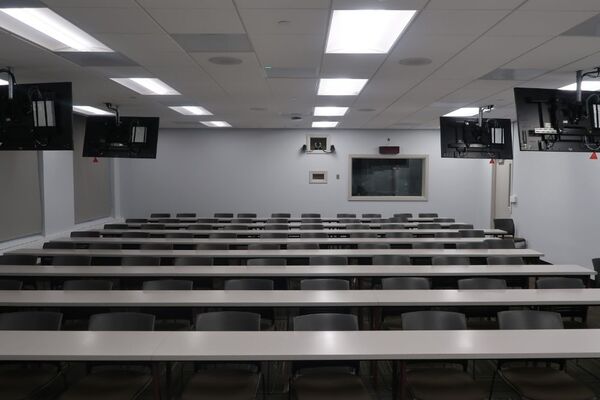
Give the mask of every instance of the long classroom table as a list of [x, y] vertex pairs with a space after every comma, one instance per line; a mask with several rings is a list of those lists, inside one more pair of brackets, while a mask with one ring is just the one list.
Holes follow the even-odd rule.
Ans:
[[[186, 229], [192, 225], [203, 225], [218, 230], [232, 225], [231, 223], [202, 223], [169, 222], [165, 223], [159, 223], [169, 229]], [[318, 225], [322, 225], [324, 229], [346, 229], [347, 225], [354, 225], [359, 224], [366, 229], [381, 229], [383, 223], [348, 223], [326, 222], [324, 223], [312, 223]], [[291, 229], [298, 229], [305, 224], [297, 223], [275, 223], [271, 224], [261, 223], [235, 223], [234, 225], [245, 225], [251, 230], [263, 230], [270, 225], [287, 225]], [[417, 223], [388, 223], [400, 225], [405, 228], [418, 228], [419, 224]], [[123, 225], [127, 225], [129, 229], [140, 229], [144, 223], [123, 223]], [[448, 229], [451, 225], [454, 225], [458, 223], [455, 223], [440, 222], [435, 224], [439, 224], [442, 228]]]
[[[321, 222], [326, 223], [333, 223], [348, 220], [359, 220], [355, 223], [371, 223], [376, 220], [379, 223], [396, 223], [398, 222], [388, 221], [391, 217], [385, 218], [339, 218], [335, 217], [319, 218], [305, 218], [293, 217], [291, 218], [240, 218], [244, 220], [250, 220], [250, 223], [266, 223], [270, 220], [275, 219], [284, 219], [291, 223], [300, 223], [308, 219], [320, 219]], [[206, 217], [184, 218], [170, 217], [172, 218], [138, 218], [141, 219], [145, 219], [149, 223], [161, 223], [158, 221], [171, 219], [186, 223], [195, 223], [199, 220], [217, 220], [216, 223], [231, 223], [235, 219], [241, 219], [239, 218], [224, 218]], [[436, 220], [443, 219], [452, 219], [449, 217], [411, 217], [402, 222], [431, 223], [437, 223]], [[461, 223], [459, 222], [451, 222], [454, 223]], [[379, 220], [386, 220], [384, 222]]]
[[277, 308], [302, 307], [392, 307], [523, 306], [567, 306], [600, 305], [600, 289], [517, 289], [495, 290], [467, 290], [438, 289], [434, 290], [237, 290], [102, 290], [98, 291], [86, 290], [10, 290], [0, 291], [0, 307], [170, 307], [184, 308], [191, 307], [256, 307]]
[[481, 257], [500, 256], [537, 258], [542, 257], [544, 253], [530, 249], [330, 249], [308, 250], [145, 250], [93, 249], [29, 249], [25, 248], [8, 252], [7, 254], [18, 254], [45, 257], [79, 255], [94, 257], [134, 257], [145, 256], [171, 258], [178, 257], [204, 257], [228, 259], [265, 258], [308, 258], [316, 256], [335, 256], [355, 258], [369, 258], [379, 255], [401, 255], [411, 257], [433, 257], [437, 256], [458, 257]]

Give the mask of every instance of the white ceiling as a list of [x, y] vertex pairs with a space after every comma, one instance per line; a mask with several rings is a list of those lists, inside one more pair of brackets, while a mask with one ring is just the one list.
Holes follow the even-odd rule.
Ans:
[[[600, 13], [600, 0], [42, 0], [52, 9], [139, 66], [83, 67], [4, 32], [0, 32], [0, 65], [13, 67], [19, 82], [73, 81], [75, 103], [98, 106], [108, 101], [121, 106], [122, 114], [160, 115], [162, 127], [200, 128], [199, 119], [227, 120], [236, 128], [309, 128], [313, 119], [310, 115], [314, 106], [350, 106], [350, 111], [340, 119], [339, 128], [362, 128], [385, 129], [437, 127], [439, 116], [461, 106], [494, 104], [498, 107], [491, 116], [514, 117], [512, 88], [518, 86], [554, 88], [574, 81], [574, 70], [600, 65], [600, 37], [560, 35]], [[324, 48], [332, 9], [358, 9], [362, 8], [419, 9], [419, 14], [388, 55], [325, 55]], [[175, 38], [182, 34], [247, 34], [254, 52], [186, 52]], [[358, 97], [317, 97], [316, 92], [318, 77], [368, 78], [369, 82]], [[180, 92], [182, 96], [141, 96], [113, 82], [108, 77], [158, 77]], [[479, 79], [500, 68], [537, 71], [529, 81]], [[200, 105], [213, 112], [215, 117], [182, 116], [168, 109], [167, 105]], [[423, 57], [433, 60], [429, 65], [416, 66], [400, 65], [399, 59]], [[235, 65], [216, 65], [208, 59], [222, 56], [239, 58], [243, 63]], [[285, 74], [283, 78], [268, 78], [266, 67]], [[303, 115], [300, 121], [291, 120], [291, 115]], [[305, 71], [304, 77], [298, 77], [298, 71]]]

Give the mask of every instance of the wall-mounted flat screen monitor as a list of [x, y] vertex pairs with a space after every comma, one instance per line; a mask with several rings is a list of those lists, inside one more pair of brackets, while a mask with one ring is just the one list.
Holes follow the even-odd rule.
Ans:
[[513, 159], [511, 129], [511, 119], [483, 119], [480, 126], [478, 118], [440, 117], [441, 155], [442, 158], [498, 159]]
[[428, 157], [424, 155], [375, 156], [350, 155], [350, 187], [349, 200], [356, 200], [409, 201], [422, 201], [427, 200], [427, 187]]
[[95, 116], [86, 118], [86, 124], [83, 157], [131, 158], [156, 158], [159, 123], [159, 117], [120, 117], [118, 123], [116, 117], [112, 116], [102, 117]]
[[576, 92], [554, 89], [524, 88], [514, 88], [519, 136], [520, 150], [526, 151], [577, 152], [587, 152], [600, 150], [600, 92], [582, 92], [582, 102], [578, 103], [576, 97]]
[[73, 150], [72, 105], [72, 86], [70, 82], [57, 83], [20, 84], [14, 85], [13, 98], [9, 100], [8, 85], [0, 86], [0, 150]]

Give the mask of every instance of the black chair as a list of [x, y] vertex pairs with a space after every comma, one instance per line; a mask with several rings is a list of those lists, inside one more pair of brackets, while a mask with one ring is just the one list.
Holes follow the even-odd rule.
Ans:
[[372, 264], [375, 265], [411, 265], [411, 260], [409, 256], [399, 255], [376, 255], [372, 257]]
[[369, 229], [369, 227], [370, 226], [359, 223], [358, 224], [355, 223], [351, 224], [347, 224], [345, 227], [346, 230], [354, 230]]
[[9, 254], [8, 254], [0, 255], [0, 265], [37, 265], [38, 257], [34, 255]]
[[310, 232], [308, 233], [300, 233], [300, 238], [327, 238], [329, 237], [328, 233], [324, 232]]
[[[405, 377], [405, 381], [412, 398], [422, 400], [458, 399], [465, 400], [482, 400], [488, 398], [488, 393], [480, 384], [475, 382], [470, 375], [466, 372], [468, 364], [466, 361], [447, 361], [436, 366], [425, 366], [419, 363], [408, 363]], [[445, 311], [418, 311], [402, 314], [402, 330], [467, 330], [466, 318], [464, 314]], [[448, 366], [452, 363], [462, 368]]]
[[173, 279], [163, 279], [161, 280], [155, 280], [147, 281], [143, 282], [142, 290], [193, 290], [193, 281], [189, 280]]
[[160, 257], [142, 256], [132, 256], [128, 257], [122, 257], [120, 264], [123, 266], [156, 266], [160, 265]]
[[442, 226], [438, 223], [419, 223], [417, 226], [418, 229], [442, 229]]
[[23, 282], [19, 280], [9, 279], [0, 279], [0, 290], [21, 290], [23, 286]]
[[223, 230], [249, 230], [249, 226], [247, 225], [235, 224], [231, 224], [229, 225], [225, 225], [223, 228]]
[[[400, 229], [405, 229], [405, 225], [404, 224], [396, 223], [386, 223], [381, 225], [381, 229], [389, 230]], [[403, 233], [408, 233], [406, 232], [400, 232]], [[412, 237], [412, 234], [409, 235]]]
[[319, 279], [304, 279], [300, 281], [300, 286], [301, 290], [350, 290], [350, 284], [348, 280], [342, 279], [324, 278]]
[[87, 256], [77, 255], [68, 255], [64, 256], [52, 256], [52, 265], [57, 266], [75, 266], [79, 265], [83, 266], [87, 266], [91, 265], [91, 257]]
[[515, 243], [519, 245], [519, 247], [527, 247], [527, 243], [525, 238], [516, 237], [515, 234], [516, 234], [515, 227], [513, 219], [507, 218], [502, 219], [494, 219], [494, 228], [506, 231], [508, 237], [512, 238]]
[[457, 257], [439, 256], [436, 256], [432, 257], [432, 265], [438, 265], [436, 266], [445, 265], [469, 265], [471, 264], [470, 259], [469, 257]]
[[125, 219], [125, 221], [126, 224], [133, 223], [147, 223], [148, 221], [148, 219], [144, 218], [129, 218]]
[[43, 249], [74, 249], [77, 247], [76, 243], [72, 242], [47, 242], [43, 244]]
[[157, 222], [161, 224], [166, 224], [179, 223], [180, 221], [179, 219], [175, 218], [160, 218], [156, 220], [158, 221]]
[[[564, 318], [567, 318], [563, 322], [570, 327], [581, 328], [585, 328], [586, 326], [588, 306], [559, 306], [540, 307], [543, 310], [557, 312]], [[536, 287], [539, 289], [583, 289], [586, 287], [583, 281], [579, 278], [557, 277], [546, 277], [540, 278], [536, 281]]]
[[225, 218], [223, 219], [233, 218], [234, 216], [234, 214], [232, 213], [214, 213], [214, 217], [217, 218]]
[[339, 219], [343, 219], [350, 218], [355, 219], [357, 215], [354, 213], [339, 213], [335, 216]]
[[100, 232], [94, 231], [73, 231], [75, 232], [71, 232], [70, 237], [75, 238], [79, 237], [80, 238], [96, 238], [101, 236]]
[[[89, 364], [88, 369], [89, 373], [81, 379], [70, 386], [58, 399], [63, 400], [74, 400], [84, 399], [89, 400], [120, 399], [138, 399], [150, 386], [152, 382], [152, 375], [148, 365], [143, 369], [140, 363], [135, 364], [138, 368], [123, 368], [119, 365], [102, 363], [97, 365]], [[154, 331], [155, 316], [149, 314], [130, 312], [115, 312], [111, 313], [94, 314], [90, 317], [89, 326], [89, 331]]]
[[162, 230], [166, 229], [166, 228], [165, 224], [159, 223], [149, 223], [145, 224], [141, 224], [140, 229], [145, 230]]
[[237, 218], [246, 218], [255, 219], [257, 218], [257, 214], [255, 213], [238, 213], [237, 216]]
[[173, 260], [174, 266], [209, 266], [213, 265], [213, 259], [208, 257], [177, 257]]
[[[275, 282], [270, 279], [265, 279], [248, 278], [244, 279], [229, 279], [224, 282], [224, 290], [274, 290]], [[274, 327], [274, 309], [254, 308], [246, 308], [248, 307], [234, 311], [244, 311], [260, 314], [260, 330], [272, 330]]]
[[347, 257], [333, 256], [310, 256], [309, 259], [309, 264], [312, 265], [347, 265], [348, 261]]
[[271, 218], [283, 218], [287, 219], [291, 218], [291, 213], [272, 213], [271, 216]]
[[[0, 370], [0, 396], [4, 399], [38, 399], [53, 398], [57, 391], [63, 390], [66, 385], [63, 367], [59, 364], [47, 363], [12, 363], [4, 364]], [[21, 311], [0, 314], [0, 330], [14, 330], [18, 331], [27, 330], [56, 331], [61, 329], [62, 314], [56, 312], [38, 311]]]
[[389, 249], [391, 248], [390, 244], [386, 243], [359, 243], [357, 247], [359, 249]]
[[284, 266], [287, 264], [287, 260], [284, 258], [257, 258], [253, 259], [248, 259], [247, 262], [247, 266]]
[[171, 243], [144, 243], [140, 245], [140, 249], [143, 250], [173, 250], [173, 244]]
[[378, 236], [379, 235], [375, 232], [354, 232], [350, 234], [351, 239], [352, 238], [377, 238]]
[[382, 218], [382, 215], [378, 213], [365, 213], [367, 214], [362, 214], [362, 218], [367, 219]]
[[199, 224], [211, 224], [218, 223], [220, 219], [216, 218], [199, 218], [195, 221]]
[[461, 237], [470, 238], [477, 238], [481, 237], [481, 238], [485, 237], [485, 233], [483, 230], [467, 229], [461, 229], [463, 230], [459, 230]]
[[385, 236], [387, 238], [414, 238], [414, 237], [413, 233], [409, 232], [389, 232], [391, 233], [386, 233]]
[[[357, 224], [361, 223], [361, 220], [356, 218], [341, 218], [337, 221], [341, 224], [346, 224], [347, 226], [351, 224]], [[349, 229], [348, 227], [347, 229]]]
[[412, 246], [413, 249], [444, 249], [444, 245], [443, 243], [431, 242], [423, 242], [419, 243], [414, 243]]
[[248, 250], [279, 250], [281, 249], [281, 245], [276, 243], [254, 243], [248, 245]]
[[287, 226], [289, 223], [289, 219], [285, 218], [270, 218], [266, 220], [266, 224], [284, 224]]
[[[123, 246], [122, 245], [121, 243], [111, 243], [100, 242], [96, 243], [90, 243], [89, 245], [89, 249], [104, 250], [121, 250]], [[92, 258], [92, 266], [94, 260]]]
[[490, 265], [521, 265], [525, 264], [525, 263], [522, 257], [500, 256], [490, 256], [488, 257], [487, 258], [487, 264]]
[[130, 225], [126, 224], [121, 224], [117, 223], [115, 224], [106, 224], [104, 225], [104, 229], [110, 230], [112, 229], [119, 230], [128, 229]]
[[515, 248], [515, 244], [514, 240], [510, 239], [485, 239], [484, 241], [489, 249], [513, 249]]
[[419, 213], [418, 216], [420, 218], [437, 218], [438, 216], [438, 214], [436, 213]]
[[[381, 279], [382, 289], [385, 290], [427, 290], [431, 289], [431, 283], [427, 278], [421, 277], [392, 277]], [[418, 307], [384, 307], [382, 310], [382, 317], [381, 328], [388, 330], [401, 330], [402, 326], [401, 317], [403, 313], [410, 312], [419, 311], [423, 309]]]
[[301, 224], [320, 224], [323, 222], [321, 218], [301, 218], [301, 221], [300, 219]]
[[[499, 362], [497, 372], [510, 387], [523, 399], [552, 399], [591, 400], [596, 399], [595, 394], [586, 386], [580, 383], [564, 371], [565, 361], [555, 362], [548, 360], [544, 366], [534, 365], [522, 365], [522, 363], [507, 361]], [[563, 322], [560, 314], [554, 312], [527, 310], [511, 310], [498, 313], [499, 329], [514, 330], [551, 329], [563, 329]], [[492, 385], [493, 390], [495, 380], [493, 378]]]
[[396, 213], [392, 215], [394, 216], [392, 217], [397, 218], [401, 218], [405, 220], [406, 220], [413, 217], [413, 214], [411, 213]]
[[151, 235], [147, 232], [141, 232], [130, 231], [122, 233], [121, 237], [124, 238], [149, 238], [150, 236]]
[[64, 281], [63, 286], [63, 290], [112, 290], [113, 286], [113, 282], [109, 280], [93, 279], [86, 280], [80, 279], [75, 280], [68, 280]]
[[264, 226], [264, 230], [281, 230], [285, 231], [289, 230], [289, 225], [285, 224], [265, 224]]
[[[255, 399], [262, 380], [262, 376], [259, 363], [223, 363], [204, 365], [200, 363], [194, 363], [194, 375], [187, 381], [180, 398], [181, 400], [204, 399], [231, 399], [248, 400]], [[240, 311], [217, 311], [197, 315], [195, 325], [196, 331], [260, 331], [260, 315], [255, 313]]]
[[196, 251], [197, 250], [229, 250], [229, 244], [225, 243], [200, 243], [195, 246]]
[[194, 234], [193, 233], [181, 232], [176, 232], [172, 233], [167, 233], [165, 234], [165, 238], [172, 239], [192, 239], [194, 238]]
[[196, 230], [209, 231], [213, 230], [213, 226], [209, 224], [199, 223], [195, 224], [192, 224], [188, 225], [186, 229], [189, 230]]
[[301, 230], [322, 230], [324, 229], [324, 225], [320, 224], [301, 224], [300, 227]]
[[271, 233], [263, 233], [259, 234], [259, 237], [262, 239], [287, 239], [288, 237], [288, 233], [282, 232], [281, 233], [277, 232], [273, 232]]
[[451, 224], [449, 225], [449, 229], [460, 230], [465, 230], [474, 229], [474, 225], [472, 224], [462, 224], [458, 223], [460, 224]]
[[[467, 316], [470, 329], [497, 329], [497, 322], [496, 317], [497, 313], [506, 309], [506, 307], [496, 306], [477, 306], [473, 307], [464, 307], [464, 312]], [[507, 289], [507, 285], [506, 280], [502, 279], [482, 278], [468, 278], [458, 280], [457, 285], [460, 290], [503, 290]]]
[[196, 218], [197, 214], [195, 213], [177, 213], [176, 216], [178, 218]]
[[[371, 400], [371, 398], [359, 374], [360, 363], [356, 361], [304, 362], [294, 361], [292, 365], [292, 377], [290, 387], [291, 392], [296, 400], [321, 399]], [[320, 313], [318, 314], [310, 314], [294, 317], [293, 322], [293, 330], [298, 331], [358, 331], [358, 320], [356, 316], [348, 314], [330, 313]]]
[[308, 218], [321, 218], [321, 214], [317, 213], [302, 213], [301, 215], [301, 219]]
[[488, 245], [486, 242], [482, 241], [480, 242], [456, 243], [456, 247], [458, 249], [488, 249]]
[[288, 243], [287, 245], [287, 249], [290, 250], [318, 250], [319, 248], [319, 244], [317, 243]]
[[170, 218], [171, 216], [171, 214], [169, 213], [151, 213], [150, 216], [150, 218], [154, 219], [163, 218]]
[[439, 233], [435, 233], [434, 237], [437, 238], [460, 238], [461, 236], [459, 232], [437, 232]]
[[[192, 318], [192, 311], [188, 309], [171, 308], [167, 307], [162, 308], [158, 307], [145, 307], [144, 310], [147, 313], [152, 314], [156, 317], [155, 326], [155, 330], [160, 331], [185, 331], [190, 330]], [[144, 281], [142, 285], [142, 290], [153, 290], [188, 291], [193, 289], [193, 281], [180, 279], [162, 279], [158, 280]]]
[[458, 288], [461, 290], [500, 290], [507, 289], [507, 284], [504, 279], [482, 278], [469, 278], [458, 280]]
[[210, 233], [209, 236], [210, 239], [236, 239], [238, 234], [226, 232], [216, 232], [214, 233]]
[[410, 217], [392, 217], [387, 219], [387, 222], [392, 223], [404, 223], [408, 222], [408, 218]]
[[433, 222], [442, 223], [452, 223], [456, 222], [454, 218], [434, 218]]
[[254, 222], [253, 218], [234, 218], [229, 221], [233, 224], [250, 224]]

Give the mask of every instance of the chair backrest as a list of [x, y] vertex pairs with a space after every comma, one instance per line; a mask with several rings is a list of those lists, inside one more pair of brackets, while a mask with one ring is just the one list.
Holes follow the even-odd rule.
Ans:
[[329, 237], [328, 233], [324, 232], [311, 232], [307, 233], [301, 233], [300, 236], [302, 238], [327, 238]]
[[335, 256], [311, 256], [309, 259], [309, 264], [312, 265], [347, 265], [348, 261], [347, 257]]
[[23, 285], [23, 282], [19, 280], [11, 279], [0, 279], [0, 290], [21, 290]]
[[418, 229], [440, 229], [443, 227], [438, 223], [419, 223], [417, 226]]
[[302, 213], [301, 216], [302, 219], [307, 218], [321, 218], [321, 214], [319, 213]]
[[255, 213], [238, 213], [237, 216], [239, 218], [249, 218], [253, 219], [257, 218], [257, 214]]
[[475, 228], [473, 224], [462, 224], [458, 223], [460, 224], [451, 224], [449, 225], [449, 229], [456, 229], [460, 230], [462, 229], [464, 230], [471, 229]]
[[536, 283], [536, 287], [539, 289], [578, 289], [585, 288], [585, 285], [582, 279], [577, 278], [561, 277], [545, 277], [543, 278], [539, 278]]
[[437, 238], [460, 238], [461, 236], [459, 232], [439, 232], [434, 235]]
[[357, 247], [359, 248], [357, 249], [389, 249], [391, 248], [390, 244], [386, 243], [359, 243]]
[[382, 288], [385, 290], [428, 290], [432, 288], [430, 282], [427, 278], [421, 277], [390, 277], [388, 278], [384, 278], [381, 280], [382, 284]]
[[206, 257], [176, 257], [173, 262], [175, 266], [192, 266], [196, 265], [201, 266], [208, 266], [213, 265], [213, 259]]
[[277, 232], [271, 232], [267, 233], [262, 233], [258, 236], [262, 239], [287, 239], [288, 237], [288, 233], [282, 232], [281, 233]]
[[[381, 229], [391, 230], [396, 229], [405, 229], [405, 225], [404, 224], [396, 223], [387, 223], [381, 225]], [[412, 234], [411, 235], [412, 237]]]
[[376, 255], [372, 257], [372, 264], [375, 265], [411, 265], [411, 260], [409, 256], [401, 255]]
[[38, 257], [33, 255], [9, 254], [5, 254], [0, 256], [0, 265], [33, 265], [37, 264]]
[[511, 310], [498, 312], [498, 321], [500, 329], [510, 329], [514, 330], [525, 329], [563, 329], [563, 323], [562, 318], [559, 313], [547, 311], [527, 310]]
[[487, 258], [487, 264], [490, 265], [520, 265], [525, 264], [525, 263], [522, 257], [500, 256], [490, 256], [488, 257]]
[[225, 243], [200, 243], [195, 246], [196, 251], [197, 250], [229, 250], [229, 244]]
[[354, 331], [359, 330], [358, 319], [355, 315], [336, 313], [319, 313], [317, 314], [308, 314], [294, 317], [293, 322], [293, 331]]
[[414, 237], [413, 233], [409, 232], [389, 232], [391, 233], [386, 233], [385, 236], [387, 238], [414, 238]]
[[494, 219], [494, 228], [506, 231], [508, 235], [513, 236], [514, 236], [515, 232], [515, 227], [513, 219], [507, 218], [503, 218], [501, 219]]
[[78, 237], [83, 238], [87, 237], [89, 238], [96, 237], [100, 237], [100, 232], [96, 231], [73, 231], [75, 232], [71, 232], [70, 237]]
[[195, 221], [199, 224], [209, 224], [218, 223], [219, 219], [217, 218], [200, 218]]
[[163, 280], [155, 280], [147, 281], [143, 282], [142, 289], [145, 290], [193, 290], [193, 281], [189, 280], [173, 279], [165, 279]]
[[478, 237], [485, 237], [485, 233], [483, 230], [467, 229], [463, 230], [459, 230], [461, 237], [471, 237], [469, 238]]
[[140, 249], [143, 250], [173, 250], [173, 244], [171, 243], [144, 243], [140, 245]]
[[197, 214], [195, 213], [177, 213], [176, 216], [178, 218], [196, 218]]
[[126, 224], [133, 223], [147, 223], [148, 219], [144, 218], [129, 218], [125, 219], [125, 221]]
[[432, 265], [469, 265], [471, 264], [470, 259], [469, 257], [457, 257], [439, 256], [435, 256], [433, 257], [432, 258]]
[[228, 225], [223, 226], [223, 230], [248, 230], [249, 228], [249, 226], [247, 225], [232, 224]]
[[111, 312], [107, 313], [101, 313], [90, 316], [88, 328], [91, 331], [153, 331], [154, 329], [155, 316], [150, 314], [133, 312]]
[[377, 238], [378, 236], [379, 235], [375, 232], [354, 232], [350, 234], [351, 239], [352, 238]]
[[237, 238], [237, 234], [233, 233], [223, 232], [214, 232], [216, 233], [211, 233], [209, 234], [209, 238], [214, 239], [233, 239]]
[[248, 224], [253, 223], [254, 220], [251, 218], [235, 218], [231, 219], [231, 221], [232, 224]]
[[287, 260], [284, 258], [257, 258], [253, 259], [248, 259], [247, 262], [247, 266], [283, 266], [287, 265]]
[[47, 242], [43, 244], [43, 249], [75, 249], [76, 247], [76, 243], [72, 242]]
[[160, 257], [142, 256], [132, 256], [130, 257], [122, 257], [120, 265], [125, 266], [146, 266], [144, 265], [152, 266], [156, 266], [160, 265]]
[[82, 280], [78, 279], [76, 280], [68, 280], [63, 283], [63, 290], [112, 290], [113, 286], [113, 282], [109, 280], [94, 279], [92, 280]]
[[285, 231], [289, 230], [289, 225], [285, 224], [265, 224], [264, 226], [264, 230], [281, 230]]
[[270, 218], [266, 220], [267, 225], [268, 224], [285, 224], [287, 227], [287, 225], [289, 222], [290, 221], [286, 218]]
[[301, 280], [300, 285], [301, 290], [349, 290], [350, 286], [348, 281], [344, 279], [322, 278], [320, 279], [305, 279]]
[[189, 230], [204, 230], [208, 231], [213, 230], [213, 226], [209, 224], [203, 223], [199, 223], [197, 224], [192, 224], [188, 225], [186, 229]]
[[158, 221], [157, 222], [164, 224], [171, 223], [178, 223], [180, 222], [179, 219], [175, 218], [160, 218], [156, 220]]
[[234, 216], [234, 214], [232, 213], [214, 213], [214, 217], [217, 218], [233, 218]]
[[510, 249], [515, 248], [515, 245], [514, 240], [510, 239], [485, 239], [484, 241], [487, 245], [489, 249]]
[[65, 256], [52, 256], [52, 265], [73, 266], [79, 265], [86, 266], [91, 265], [91, 256], [75, 255], [67, 255]]
[[199, 314], [196, 316], [195, 327], [196, 331], [260, 331], [260, 314], [242, 311], [216, 311]]
[[320, 248], [319, 247], [318, 243], [288, 243], [287, 245], [287, 249], [290, 250], [317, 250]]
[[300, 222], [302, 223], [300, 224], [308, 224], [306, 223], [320, 224], [323, 222], [321, 218], [301, 218]]
[[461, 290], [476, 290], [497, 289], [499, 290], [507, 288], [507, 282], [503, 279], [481, 278], [470, 278], [466, 279], [462, 279], [458, 280], [458, 288]]
[[404, 223], [408, 222], [408, 218], [410, 217], [392, 217], [387, 219], [387, 222], [392, 223]]
[[414, 217], [412, 213], [394, 213], [393, 216], [395, 218], [402, 218], [406, 219]]
[[341, 218], [337, 221], [341, 224], [347, 224], [345, 225], [352, 224], [357, 224], [361, 223], [361, 220], [356, 218]]
[[128, 224], [124, 224], [120, 223], [121, 224], [106, 224], [104, 225], [104, 229], [128, 229]]
[[443, 243], [431, 242], [423, 242], [419, 243], [414, 243], [412, 246], [413, 249], [444, 249], [444, 245]]
[[281, 249], [281, 245], [276, 243], [254, 243], [248, 245], [248, 250], [279, 250]]
[[324, 225], [320, 224], [301, 224], [300, 227], [301, 230], [320, 230], [324, 229]]
[[437, 218], [438, 216], [438, 214], [436, 213], [420, 213], [419, 212], [418, 217], [423, 218]]
[[150, 218], [170, 218], [171, 216], [171, 214], [169, 213], [151, 213]]
[[365, 213], [367, 214], [362, 214], [362, 218], [369, 219], [376, 218], [380, 218], [383, 216], [379, 213]]
[[90, 243], [89, 245], [89, 249], [94, 249], [103, 250], [101, 249], [108, 250], [118, 250], [122, 249], [122, 244], [118, 243], [109, 243], [99, 242], [97, 243]]
[[466, 316], [461, 313], [445, 311], [416, 311], [402, 314], [401, 318], [402, 328], [404, 330], [463, 330], [467, 329]]
[[486, 242], [482, 241], [480, 242], [459, 243], [456, 244], [456, 248], [459, 249], [486, 249], [488, 248], [488, 244]]
[[166, 224], [158, 223], [150, 223], [146, 224], [142, 224], [140, 227], [140, 229], [151, 230], [161, 230], [166, 228], [165, 225]]
[[368, 225], [364, 225], [360, 223], [356, 224], [350, 224], [346, 225], [345, 229], [348, 230], [352, 230], [367, 229], [369, 228]]
[[271, 218], [283, 218], [287, 219], [291, 218], [291, 213], [272, 213], [271, 216]]
[[[595, 271], [600, 274], [600, 258], [596, 258], [592, 259], [592, 265]], [[594, 280], [595, 286], [596, 288], [600, 287], [600, 278], [599, 280], [598, 278]], [[0, 264], [2, 263], [0, 260]]]
[[194, 238], [194, 234], [193, 233], [181, 232], [177, 232], [173, 233], [169, 233], [165, 234], [165, 238], [178, 239], [176, 238], [183, 239], [190, 239]]
[[356, 218], [357, 215], [354, 213], [339, 213], [335, 216], [339, 219], [340, 218]]
[[141, 232], [130, 231], [122, 233], [121, 237], [126, 238], [149, 238], [150, 234], [147, 232]]
[[249, 278], [247, 279], [229, 279], [224, 282], [224, 289], [227, 290], [274, 290], [274, 281], [269, 279], [253, 279]]
[[433, 222], [444, 223], [454, 223], [455, 221], [455, 219], [453, 218], [434, 218]]
[[62, 321], [63, 313], [45, 311], [19, 311], [15, 312], [0, 313], [0, 330], [46, 330], [50, 331], [55, 330], [60, 330]]

